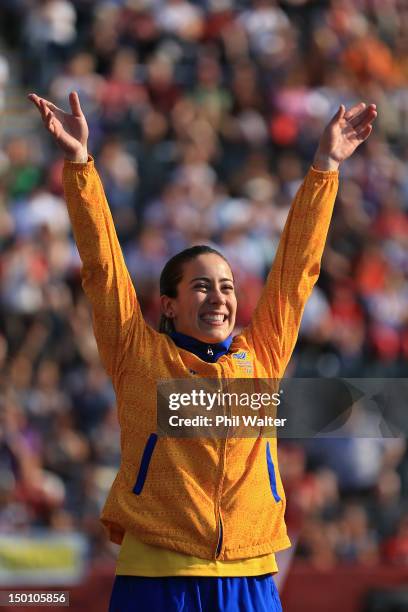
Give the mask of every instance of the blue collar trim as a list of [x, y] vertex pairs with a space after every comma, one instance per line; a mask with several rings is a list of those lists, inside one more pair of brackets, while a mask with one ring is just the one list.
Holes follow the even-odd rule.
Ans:
[[232, 335], [220, 343], [210, 344], [205, 343], [187, 335], [177, 332], [170, 332], [170, 336], [178, 347], [189, 351], [193, 353], [198, 357], [207, 362], [212, 363], [217, 362], [220, 357], [228, 352], [233, 339]]

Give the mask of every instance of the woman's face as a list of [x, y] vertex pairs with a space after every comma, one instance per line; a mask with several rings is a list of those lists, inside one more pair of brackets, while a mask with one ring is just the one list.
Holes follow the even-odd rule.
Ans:
[[198, 256], [183, 266], [183, 276], [177, 287], [177, 298], [161, 296], [162, 311], [167, 317], [172, 319], [176, 331], [190, 336], [207, 343], [217, 343], [226, 339], [234, 331], [237, 303], [231, 269], [225, 260], [216, 254], [208, 253]]

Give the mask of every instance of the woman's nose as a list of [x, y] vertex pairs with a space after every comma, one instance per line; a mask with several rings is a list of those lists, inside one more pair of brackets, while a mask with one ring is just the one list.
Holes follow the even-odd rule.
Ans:
[[218, 303], [224, 304], [225, 302], [225, 296], [220, 289], [213, 289], [210, 294], [209, 296], [209, 300], [211, 303], [215, 303], [220, 304]]

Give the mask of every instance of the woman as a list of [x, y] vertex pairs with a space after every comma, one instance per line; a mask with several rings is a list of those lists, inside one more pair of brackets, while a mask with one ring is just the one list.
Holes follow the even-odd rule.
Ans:
[[294, 348], [304, 305], [317, 279], [337, 189], [339, 165], [369, 136], [376, 114], [375, 105], [358, 104], [347, 112], [342, 105], [323, 133], [314, 162], [294, 200], [267, 283], [249, 326], [233, 338], [237, 304], [232, 271], [223, 256], [209, 247], [193, 247], [175, 256], [164, 268], [160, 281], [162, 316], [160, 334], [145, 324], [124, 262], [102, 186], [87, 150], [88, 129], [76, 92], [70, 94], [71, 114], [32, 93], [29, 97], [40, 112], [46, 127], [65, 154], [64, 189], [74, 234], [83, 264], [83, 287], [92, 305], [94, 329], [100, 355], [116, 391], [121, 437], [122, 462], [101, 516], [111, 540], [121, 545], [110, 608], [111, 612], [141, 610], [246, 610], [282, 610], [272, 576], [277, 570], [274, 553], [291, 545], [284, 524], [285, 498], [277, 464], [276, 438], [181, 439], [156, 437], [156, 387], [159, 380], [206, 378], [281, 378]]

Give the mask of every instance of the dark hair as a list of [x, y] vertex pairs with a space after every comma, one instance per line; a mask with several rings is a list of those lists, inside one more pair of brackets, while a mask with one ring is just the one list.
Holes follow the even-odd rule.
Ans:
[[[172, 298], [176, 298], [178, 283], [182, 280], [184, 264], [203, 254], [215, 254], [220, 257], [229, 265], [227, 259], [217, 250], [207, 245], [196, 245], [180, 252], [168, 260], [163, 269], [160, 276], [160, 295], [165, 295]], [[159, 324], [159, 332], [168, 334], [175, 331], [173, 321], [162, 313]]]

